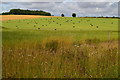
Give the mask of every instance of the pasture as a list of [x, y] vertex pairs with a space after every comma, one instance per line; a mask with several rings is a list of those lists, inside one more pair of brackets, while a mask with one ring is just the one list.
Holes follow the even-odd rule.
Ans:
[[113, 78], [118, 77], [118, 23], [118, 19], [110, 18], [81, 18], [75, 17], [77, 18], [67, 17], [49, 17], [45, 18], [40, 17], [40, 18], [25, 19], [11, 20], [6, 20], [2, 21], [2, 30], [3, 60], [3, 77], [6, 78]]

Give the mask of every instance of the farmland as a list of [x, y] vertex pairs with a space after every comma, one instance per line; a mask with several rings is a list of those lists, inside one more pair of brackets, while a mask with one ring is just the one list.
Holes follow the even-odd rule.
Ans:
[[[16, 19], [31, 19], [31, 18], [41, 18], [42, 17], [43, 18], [43, 17], [51, 17], [51, 16], [36, 16], [36, 15], [2, 15], [2, 16], [0, 16], [0, 21], [5, 21], [5, 20], [16, 20]], [[53, 16], [52, 17], [53, 17]]]
[[65, 78], [113, 78], [118, 77], [118, 23], [118, 19], [114, 18], [81, 18], [75, 17], [77, 18], [67, 17], [42, 17], [38, 18], [24, 19], [3, 20], [2, 23], [2, 28], [3, 56], [3, 77], [6, 78], [10, 77], [11, 78]]

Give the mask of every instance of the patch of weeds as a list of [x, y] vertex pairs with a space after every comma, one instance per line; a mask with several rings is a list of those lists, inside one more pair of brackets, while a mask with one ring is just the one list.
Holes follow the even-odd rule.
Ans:
[[45, 47], [48, 51], [49, 50], [53, 52], [56, 52], [58, 47], [58, 41], [57, 40], [53, 40], [51, 41], [46, 43]]

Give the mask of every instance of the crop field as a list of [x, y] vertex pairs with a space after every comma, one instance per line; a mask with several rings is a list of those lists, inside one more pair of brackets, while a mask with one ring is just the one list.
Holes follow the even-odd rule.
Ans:
[[[43, 18], [44, 17], [46, 18], [46, 17], [51, 17], [51, 16], [36, 16], [36, 15], [2, 15], [2, 16], [0, 15], [0, 21], [5, 21], [5, 20], [16, 20], [16, 19], [32, 19], [32, 18], [41, 18], [41, 17]], [[54, 17], [52, 16], [52, 17]]]
[[77, 18], [69, 17], [41, 17], [39, 18], [25, 19], [3, 20], [2, 23], [2, 40], [3, 60], [2, 64], [3, 68], [3, 78], [114, 78], [118, 77], [118, 19], [114, 18], [83, 18], [75, 17]]

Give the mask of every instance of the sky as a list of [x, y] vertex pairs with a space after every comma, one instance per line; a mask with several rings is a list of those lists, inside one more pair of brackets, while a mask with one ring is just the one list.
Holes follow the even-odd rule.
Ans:
[[37, 10], [41, 10], [49, 12], [53, 15], [56, 16], [61, 16], [59, 15], [64, 14], [66, 16], [70, 17], [72, 13], [76, 13], [78, 17], [87, 16], [118, 16], [118, 3], [117, 1], [119, 0], [114, 0], [114, 2], [109, 0], [109, 3], [108, 0], [97, 0], [99, 1], [91, 0], [85, 0], [83, 1], [81, 0], [82, 1], [78, 0], [80, 1], [74, 0], [63, 0], [59, 1], [61, 0], [57, 1], [58, 0], [54, 1], [55, 0], [49, 1], [51, 0], [47, 1], [46, 0], [44, 1], [33, 0], [35, 1], [31, 0], [23, 0], [25, 1], [21, 0], [22, 1], [18, 0], [20, 1], [16, 0], [17, 1], [15, 2], [14, 2], [15, 0], [13, 1], [11, 0], [7, 1], [9, 0], [6, 0], [2, 1], [2, 8], [1, 12], [7, 12], [11, 9], [24, 9]]

